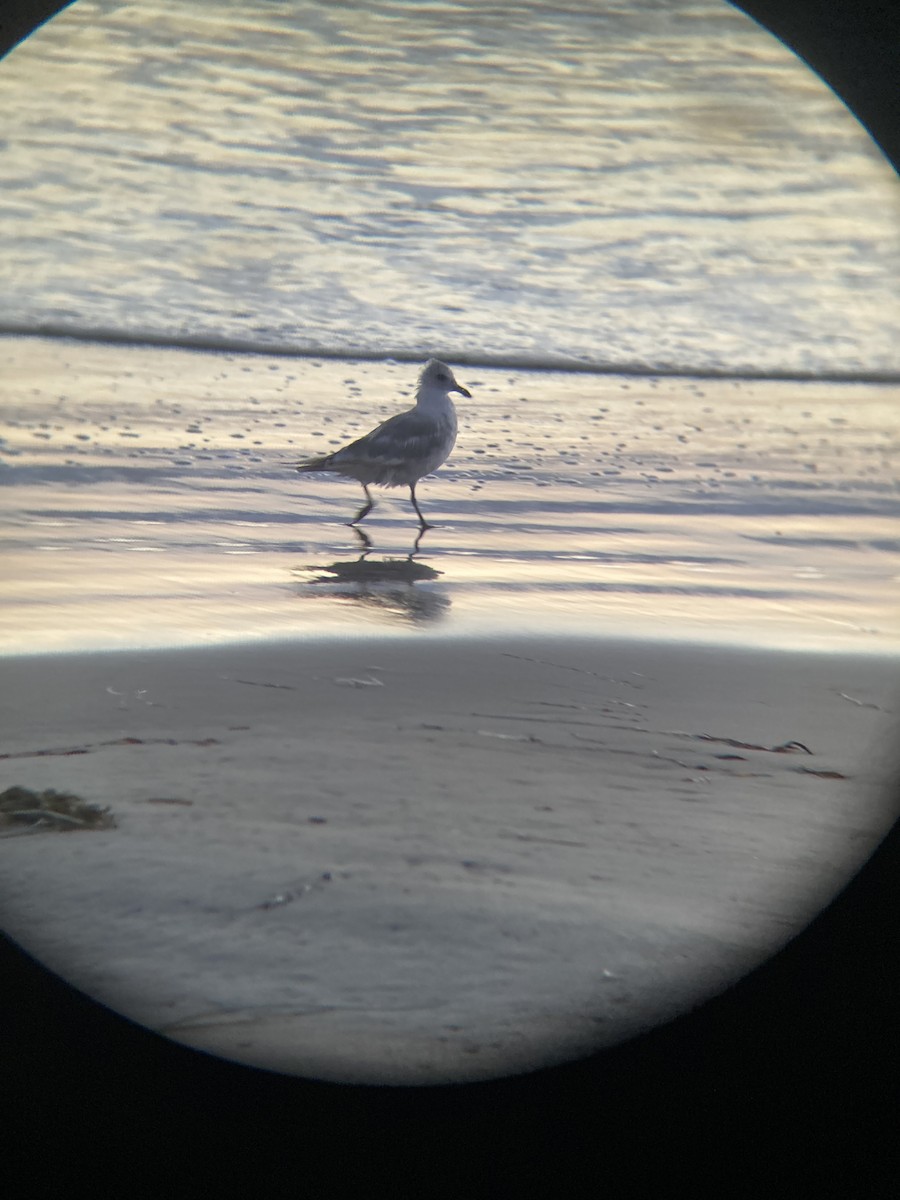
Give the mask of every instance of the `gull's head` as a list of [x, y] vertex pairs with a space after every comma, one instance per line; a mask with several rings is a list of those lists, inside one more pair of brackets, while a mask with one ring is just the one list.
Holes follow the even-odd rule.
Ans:
[[430, 359], [422, 369], [419, 379], [419, 393], [429, 392], [446, 395], [452, 392], [457, 392], [471, 399], [471, 393], [456, 381], [453, 373], [447, 365], [435, 359]]

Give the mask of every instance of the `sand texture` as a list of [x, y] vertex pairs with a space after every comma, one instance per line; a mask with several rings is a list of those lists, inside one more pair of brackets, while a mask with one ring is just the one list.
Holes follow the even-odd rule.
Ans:
[[8, 933], [64, 978], [128, 1016], [185, 1043], [242, 1061], [324, 1079], [401, 1083], [479, 1079], [574, 1057], [687, 1008], [733, 980], [799, 931], [868, 855], [892, 819], [880, 787], [889, 769], [896, 663], [878, 658], [732, 651], [674, 643], [553, 638], [440, 639], [420, 636], [274, 643], [199, 649], [9, 658], [2, 661], [2, 787], [53, 788], [110, 808], [114, 829], [3, 829], [0, 911]]

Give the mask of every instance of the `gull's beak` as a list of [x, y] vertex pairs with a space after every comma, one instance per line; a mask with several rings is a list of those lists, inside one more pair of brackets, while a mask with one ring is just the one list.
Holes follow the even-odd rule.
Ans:
[[471, 398], [471, 393], [464, 387], [456, 383], [454, 387], [450, 390], [460, 393], [467, 398]]

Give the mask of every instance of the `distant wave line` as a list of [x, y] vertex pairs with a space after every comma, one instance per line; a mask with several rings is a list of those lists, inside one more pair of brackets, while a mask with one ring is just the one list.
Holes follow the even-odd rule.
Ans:
[[27, 325], [0, 321], [0, 335], [73, 341], [100, 344], [299, 359], [320, 359], [334, 361], [418, 363], [439, 351], [445, 359], [460, 367], [642, 377], [748, 381], [889, 384], [900, 384], [900, 370], [854, 369], [843, 370], [757, 369], [750, 367], [706, 367], [659, 363], [587, 361], [562, 354], [474, 354], [441, 346], [399, 350], [374, 351], [366, 348], [302, 347], [281, 342], [271, 342], [204, 334], [171, 334], [98, 328], [86, 329], [54, 324]]

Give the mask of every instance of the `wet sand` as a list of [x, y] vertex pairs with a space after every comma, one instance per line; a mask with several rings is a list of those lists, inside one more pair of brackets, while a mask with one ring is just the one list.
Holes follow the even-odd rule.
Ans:
[[459, 404], [460, 435], [449, 462], [417, 489], [424, 513], [438, 525], [415, 546], [417, 523], [405, 492], [376, 489], [376, 507], [363, 525], [373, 545], [366, 547], [346, 526], [363, 494], [355, 481], [297, 475], [290, 463], [357, 437], [410, 402], [419, 364], [350, 362], [193, 352], [33, 338], [0, 338], [0, 362], [7, 388], [0, 466], [4, 571], [0, 594], [8, 619], [0, 633], [0, 651], [103, 649], [416, 630], [461, 634], [576, 633], [868, 653], [900, 653], [895, 587], [900, 565], [895, 467], [898, 454], [897, 387], [807, 382], [643, 378], [453, 365], [473, 398]]
[[241, 1061], [318, 1078], [360, 1082], [424, 1083], [485, 1078], [575, 1057], [684, 1010], [732, 981], [796, 934], [866, 858], [893, 819], [883, 796], [896, 710], [894, 659], [730, 650], [662, 642], [563, 638], [444, 639], [420, 637], [324, 639], [178, 650], [32, 656], [2, 660], [3, 787], [58, 788], [111, 807], [116, 828], [72, 833], [9, 831], [1, 842], [0, 917], [8, 933], [64, 978], [126, 1015], [189, 1045]]

